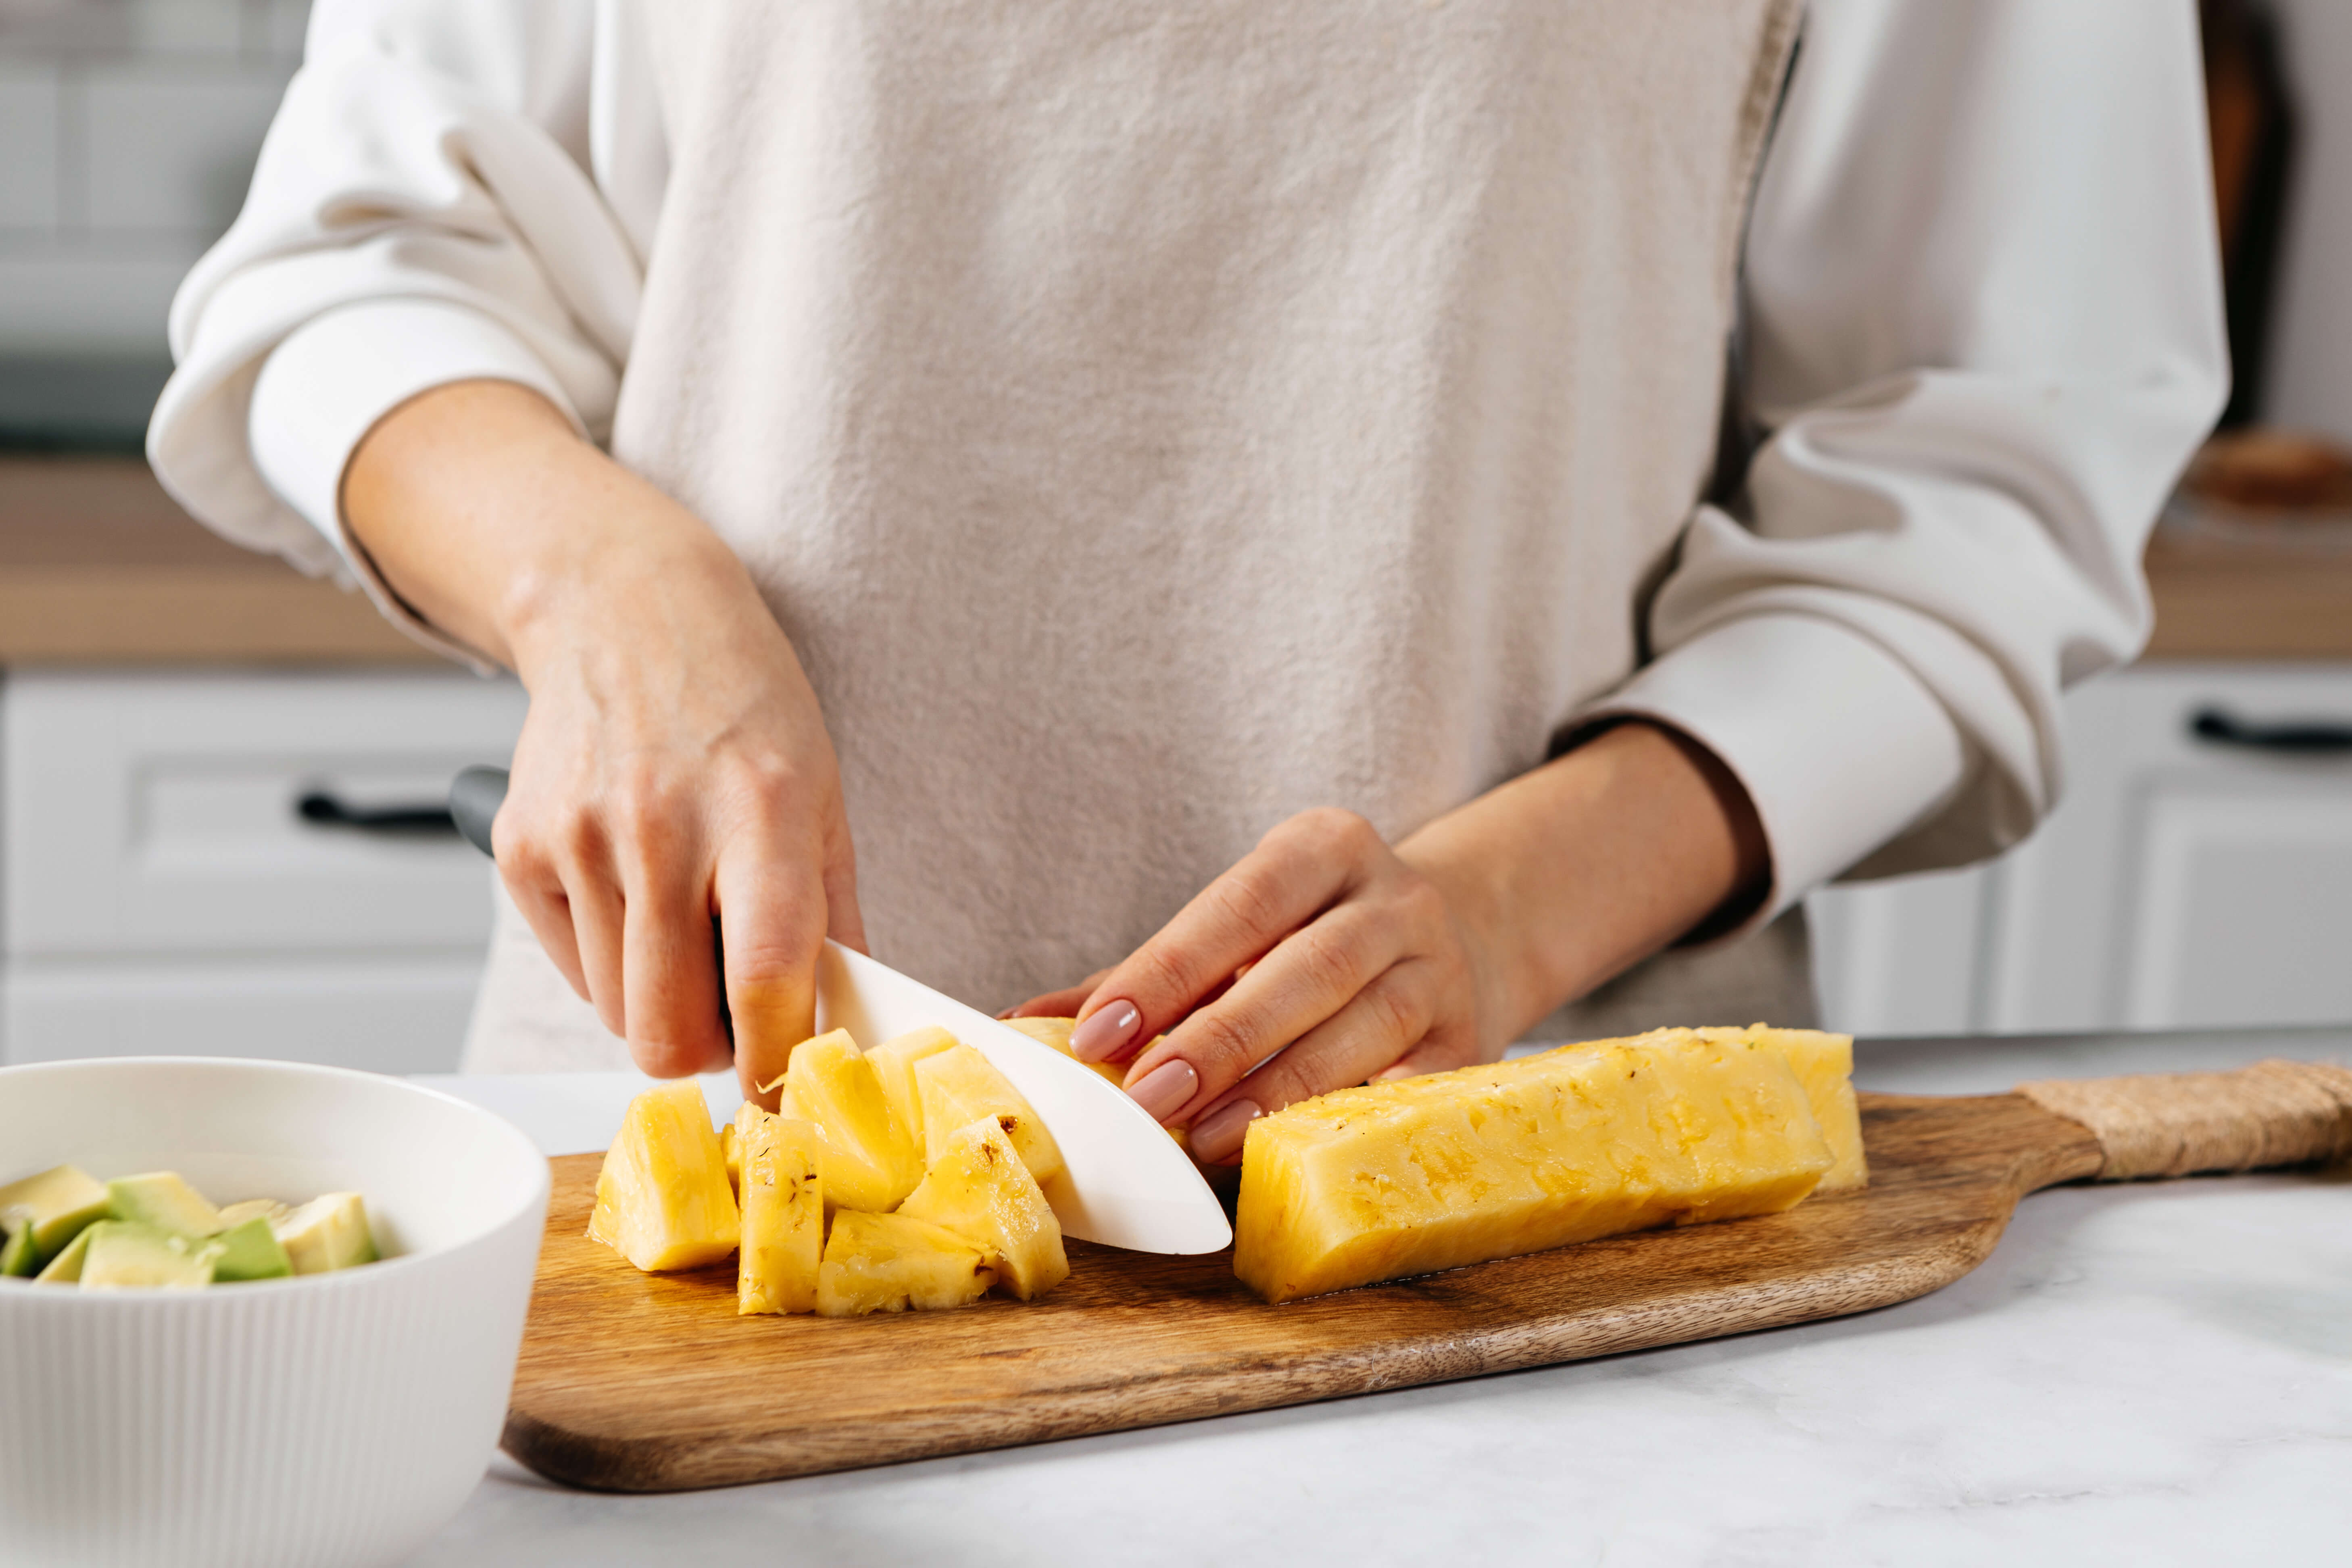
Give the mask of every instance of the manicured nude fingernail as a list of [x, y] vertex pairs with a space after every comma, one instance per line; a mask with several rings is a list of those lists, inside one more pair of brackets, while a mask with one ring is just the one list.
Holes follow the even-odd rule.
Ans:
[[1154, 1120], [1163, 1121], [1188, 1102], [1196, 1094], [1200, 1079], [1191, 1064], [1177, 1058], [1161, 1064], [1129, 1088], [1128, 1092]]
[[1189, 1134], [1189, 1146], [1198, 1160], [1210, 1163], [1223, 1163], [1240, 1151], [1248, 1125], [1263, 1113], [1255, 1102], [1244, 1100], [1227, 1103], [1194, 1123]]
[[1071, 1042], [1073, 1052], [1080, 1061], [1092, 1062], [1109, 1059], [1133, 1042], [1139, 1033], [1141, 1021], [1139, 1009], [1129, 1001], [1115, 1000], [1086, 1019], [1074, 1032]]

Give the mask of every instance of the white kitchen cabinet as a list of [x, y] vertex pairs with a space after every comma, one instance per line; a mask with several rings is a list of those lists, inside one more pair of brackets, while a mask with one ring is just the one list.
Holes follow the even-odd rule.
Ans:
[[0, 694], [0, 1051], [8, 1061], [163, 1051], [299, 1058], [398, 1071], [454, 1067], [488, 929], [488, 868], [453, 835], [306, 820], [296, 807], [306, 795], [331, 800], [352, 815], [437, 805], [458, 767], [508, 758], [525, 708], [518, 687], [451, 673], [87, 672], [12, 674]]
[[2257, 730], [2294, 724], [2314, 742], [2352, 729], [2352, 668], [2332, 665], [2158, 664], [2126, 669], [2068, 698], [2068, 787], [2060, 806], [2032, 838], [1991, 868], [1826, 889], [1811, 901], [1824, 1012], [1834, 1026], [1875, 1034], [2042, 1031], [2352, 1021], [2352, 744], [2290, 750], [2200, 737], [2197, 715], [2215, 711]]
[[[457, 839], [319, 826], [293, 810], [303, 793], [320, 790], [358, 809], [437, 802], [457, 768], [509, 757], [525, 707], [518, 688], [452, 673], [212, 672], [17, 672], [0, 686], [0, 1060], [175, 1051], [279, 1057], [411, 1072], [454, 1067], [488, 935], [489, 868]], [[2068, 699], [2069, 784], [2063, 803], [2032, 839], [1993, 867], [1831, 889], [1811, 900], [1825, 1014], [1833, 1026], [1878, 1035], [2352, 1022], [2352, 750], [2294, 753], [2202, 741], [2189, 725], [2208, 707], [2252, 722], [2352, 723], [2352, 666], [2149, 664], [2097, 681]]]

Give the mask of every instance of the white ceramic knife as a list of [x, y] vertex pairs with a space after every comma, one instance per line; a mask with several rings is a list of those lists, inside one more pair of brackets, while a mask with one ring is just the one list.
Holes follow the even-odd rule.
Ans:
[[[1233, 1235], [1223, 1208], [1196, 1167], [1164, 1130], [1130, 1097], [1085, 1065], [1027, 1035], [871, 959], [827, 940], [817, 968], [817, 1029], [846, 1028], [863, 1047], [925, 1026], [938, 1026], [981, 1052], [1029, 1101], [1062, 1149], [1066, 1169], [1044, 1189], [1066, 1236], [1127, 1249], [1166, 1254], [1210, 1253], [1229, 1245]], [[490, 826], [508, 784], [503, 770], [469, 767], [452, 783], [449, 809], [460, 832], [486, 854], [490, 852]]]
[[1066, 1169], [1044, 1189], [1066, 1235], [1132, 1250], [1174, 1254], [1210, 1253], [1229, 1244], [1233, 1236], [1223, 1210], [1190, 1158], [1134, 1099], [1071, 1057], [860, 953], [827, 940], [817, 968], [817, 1028], [845, 1028], [864, 1046], [931, 1025], [941, 1027], [981, 1052], [1028, 1100], [1059, 1145]]

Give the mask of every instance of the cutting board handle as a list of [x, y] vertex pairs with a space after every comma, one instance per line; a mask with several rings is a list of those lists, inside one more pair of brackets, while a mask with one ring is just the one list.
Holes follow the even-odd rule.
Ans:
[[2335, 1161], [2352, 1156], [2352, 1069], [2334, 1065], [2272, 1059], [2231, 1071], [2150, 1075], [2082, 1080], [2042, 1080], [2018, 1085], [2017, 1091], [2043, 1109], [2090, 1129], [2100, 1143], [2104, 1159], [2095, 1179], [2116, 1181]]

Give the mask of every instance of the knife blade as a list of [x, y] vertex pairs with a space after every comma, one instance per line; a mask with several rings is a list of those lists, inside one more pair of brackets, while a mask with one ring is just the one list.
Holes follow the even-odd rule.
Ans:
[[[1066, 1235], [1123, 1249], [1166, 1254], [1192, 1254], [1217, 1251], [1231, 1243], [1232, 1229], [1221, 1205], [1196, 1166], [1159, 1123], [1126, 1093], [1073, 1058], [869, 957], [826, 940], [817, 967], [817, 1029], [846, 1028], [863, 1047], [928, 1025], [940, 1026], [976, 1049], [1029, 1101], [1063, 1152], [1066, 1169], [1043, 1189]], [[450, 808], [462, 835], [484, 854], [491, 854], [490, 826], [507, 789], [506, 771], [478, 766], [461, 771], [450, 787]]]

